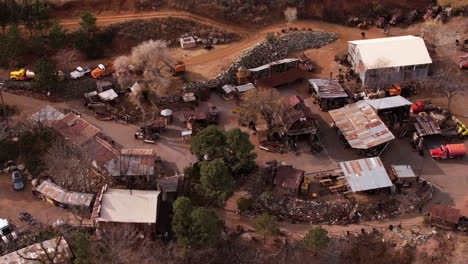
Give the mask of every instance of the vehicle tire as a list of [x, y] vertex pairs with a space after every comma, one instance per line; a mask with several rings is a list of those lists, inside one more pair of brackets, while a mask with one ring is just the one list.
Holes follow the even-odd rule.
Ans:
[[14, 77], [10, 79], [13, 81], [17, 81], [18, 80]]

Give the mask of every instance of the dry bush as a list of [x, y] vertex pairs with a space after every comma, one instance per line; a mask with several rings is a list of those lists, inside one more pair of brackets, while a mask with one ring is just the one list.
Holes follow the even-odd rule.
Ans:
[[459, 9], [468, 8], [468, 1], [464, 0], [437, 0], [437, 2], [440, 6], [445, 7], [451, 7], [455, 9]]
[[[275, 89], [271, 88], [258, 88], [248, 94], [243, 104], [243, 108], [242, 112], [250, 113], [249, 116], [254, 117], [254, 113], [262, 116], [267, 123], [270, 128], [273, 126], [273, 122], [278, 116], [282, 114], [282, 109], [279, 102], [280, 96], [279, 92]], [[254, 119], [250, 121], [255, 121]]]

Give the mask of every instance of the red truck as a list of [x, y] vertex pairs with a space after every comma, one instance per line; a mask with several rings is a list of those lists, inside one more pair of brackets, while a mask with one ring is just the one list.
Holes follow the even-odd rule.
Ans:
[[466, 153], [466, 148], [464, 144], [446, 144], [448, 145], [443, 145], [439, 148], [434, 149], [430, 150], [430, 155], [435, 159], [445, 159], [458, 158], [462, 158]]

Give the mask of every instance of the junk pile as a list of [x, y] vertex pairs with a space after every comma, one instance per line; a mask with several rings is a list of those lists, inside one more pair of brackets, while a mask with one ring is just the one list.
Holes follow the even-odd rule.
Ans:
[[362, 221], [372, 221], [390, 218], [410, 212], [415, 211], [433, 196], [426, 193], [432, 193], [432, 187], [425, 188], [425, 192], [421, 194], [421, 199], [407, 195], [393, 196], [386, 198], [364, 202], [351, 199], [339, 198], [328, 200], [304, 200], [295, 198], [291, 196], [284, 196], [276, 197], [270, 193], [266, 192], [259, 196], [254, 205], [255, 212], [266, 212], [277, 217], [281, 221], [290, 221], [294, 223], [325, 224], [347, 224], [358, 223]]
[[319, 48], [332, 42], [337, 39], [337, 35], [333, 33], [317, 32], [294, 32], [268, 41], [264, 41], [253, 48], [245, 52], [245, 54], [240, 57], [238, 61], [232, 64], [229, 69], [228, 69], [213, 79], [206, 81], [190, 83], [185, 87], [181, 89], [185, 92], [193, 92], [197, 94], [204, 90], [223, 86], [227, 84], [236, 83], [237, 79], [236, 73], [240, 67], [248, 68], [253, 68], [284, 58], [289, 52], [314, 48]]

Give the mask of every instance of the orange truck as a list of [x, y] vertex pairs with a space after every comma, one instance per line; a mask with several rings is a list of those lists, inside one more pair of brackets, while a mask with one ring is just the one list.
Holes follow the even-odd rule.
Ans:
[[443, 159], [462, 158], [466, 153], [466, 148], [464, 144], [446, 144], [448, 145], [443, 145], [439, 148], [434, 149], [430, 150], [430, 155], [435, 159]]
[[113, 63], [114, 62], [110, 62], [105, 65], [101, 64], [97, 65], [99, 66], [92, 71], [91, 72], [91, 76], [96, 79], [99, 79], [114, 72]]

